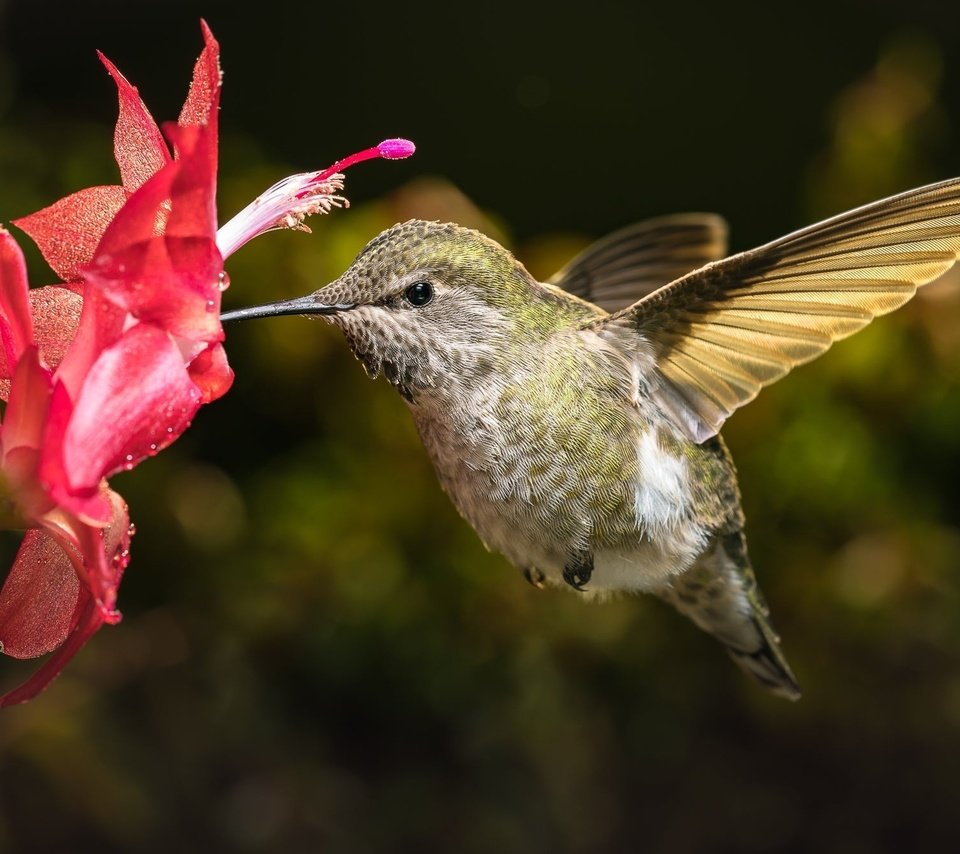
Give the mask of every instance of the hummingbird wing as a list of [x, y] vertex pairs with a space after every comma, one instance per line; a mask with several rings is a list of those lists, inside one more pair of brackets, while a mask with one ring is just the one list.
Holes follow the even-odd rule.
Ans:
[[898, 308], [913, 296], [917, 287], [934, 280], [952, 266], [960, 252], [960, 177], [910, 191], [852, 210], [754, 249], [705, 266], [669, 284], [631, 306], [587, 325], [633, 356], [650, 378], [646, 390], [683, 434], [698, 444], [716, 434], [728, 416], [788, 371], [825, 351], [833, 342], [859, 330], [876, 317]]
[[654, 218], [626, 227], [592, 244], [549, 279], [548, 283], [593, 303], [610, 313], [625, 307], [691, 271], [725, 256], [727, 252], [727, 225], [721, 217], [713, 214], [689, 213]]

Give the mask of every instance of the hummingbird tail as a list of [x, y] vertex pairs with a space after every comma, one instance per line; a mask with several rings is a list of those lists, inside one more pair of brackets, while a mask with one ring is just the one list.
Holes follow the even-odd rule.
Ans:
[[670, 587], [657, 591], [659, 597], [668, 602], [702, 629], [717, 638], [740, 668], [766, 688], [779, 696], [792, 700], [800, 699], [801, 690], [780, 647], [780, 641], [769, 619], [769, 611], [757, 586], [747, 553], [745, 538], [741, 529], [718, 537], [693, 567], [672, 581]]
[[791, 669], [779, 646], [779, 638], [774, 632], [768, 620], [764, 617], [755, 621], [755, 628], [761, 639], [761, 645], [751, 652], [729, 645], [725, 645], [729, 655], [741, 669], [774, 694], [789, 700], [798, 700], [801, 696], [801, 690]]

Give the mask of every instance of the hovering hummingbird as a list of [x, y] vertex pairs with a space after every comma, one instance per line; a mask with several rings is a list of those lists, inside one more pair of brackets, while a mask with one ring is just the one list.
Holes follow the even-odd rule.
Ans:
[[444, 489], [490, 549], [503, 553], [535, 586], [560, 585], [594, 596], [621, 590], [658, 595], [720, 641], [739, 666], [774, 693], [795, 700], [801, 692], [779, 645], [749, 559], [735, 466], [718, 431], [730, 415], [778, 378], [911, 298], [917, 288], [946, 272], [960, 254], [960, 178], [906, 192], [842, 214], [752, 250], [726, 257], [726, 224], [713, 214], [687, 214], [649, 220], [615, 233], [584, 251], [546, 283], [540, 283], [504, 248], [479, 232], [452, 224], [414, 220], [389, 228], [371, 241], [342, 276], [308, 296], [230, 312], [222, 320], [281, 315], [319, 315], [341, 329], [371, 378], [383, 374], [406, 400]]

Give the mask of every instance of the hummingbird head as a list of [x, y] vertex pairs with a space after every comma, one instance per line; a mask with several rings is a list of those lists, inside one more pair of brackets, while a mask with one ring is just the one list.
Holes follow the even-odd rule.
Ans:
[[549, 318], [565, 304], [552, 290], [537, 283], [509, 252], [482, 233], [456, 225], [413, 220], [388, 229], [369, 242], [343, 276], [307, 296], [224, 314], [223, 321], [285, 314], [320, 315], [343, 331], [351, 348], [372, 378], [382, 373], [410, 401], [422, 390], [476, 379], [497, 369], [498, 360], [508, 356], [512, 342], [528, 339], [557, 322]]

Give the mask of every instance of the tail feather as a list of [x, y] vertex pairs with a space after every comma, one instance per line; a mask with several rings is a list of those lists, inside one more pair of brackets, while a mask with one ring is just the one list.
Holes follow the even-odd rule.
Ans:
[[739, 667], [766, 688], [778, 696], [791, 700], [798, 700], [801, 696], [801, 689], [788, 663], [779, 646], [779, 639], [766, 619], [755, 620], [755, 628], [761, 639], [760, 645], [751, 651], [726, 645], [727, 652]]
[[801, 691], [796, 679], [780, 647], [780, 641], [769, 620], [769, 611], [758, 588], [747, 554], [744, 534], [739, 530], [716, 538], [713, 544], [691, 568], [674, 580], [670, 586], [657, 591], [657, 595], [672, 605], [702, 629], [717, 638], [740, 668], [763, 686], [779, 696], [792, 700], [800, 699]]

